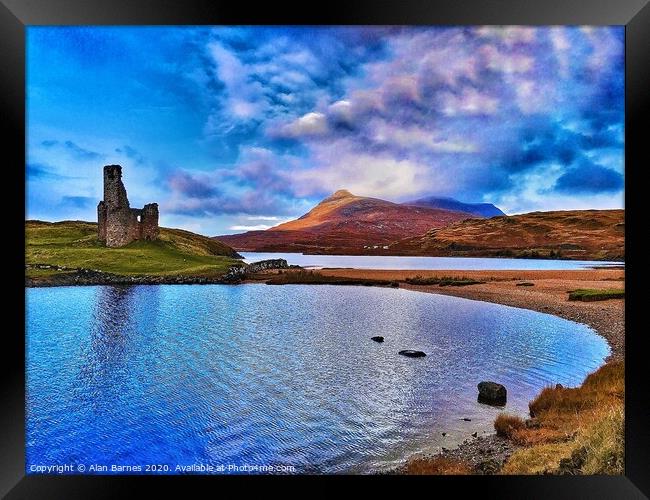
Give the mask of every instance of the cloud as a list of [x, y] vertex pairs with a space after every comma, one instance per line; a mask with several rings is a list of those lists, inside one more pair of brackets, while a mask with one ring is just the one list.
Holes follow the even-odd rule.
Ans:
[[139, 165], [146, 163], [146, 158], [136, 149], [128, 145], [124, 145], [123, 147], [115, 148], [115, 152], [119, 154], [123, 154], [127, 157], [135, 161]]
[[64, 150], [76, 159], [81, 160], [88, 160], [88, 161], [101, 159], [105, 156], [97, 152], [86, 149], [69, 140], [64, 141], [50, 140], [44, 140], [40, 144], [46, 148], [58, 147]]
[[251, 216], [247, 217], [247, 220], [251, 220], [252, 221], [256, 220], [273, 221], [280, 221], [284, 220], [284, 219], [277, 216], [266, 216], [258, 215], [256, 216]]
[[[48, 190], [32, 190], [29, 203], [43, 212], [57, 206], [62, 195], [96, 193], [100, 197], [101, 175], [98, 158], [131, 166], [125, 172], [133, 204], [158, 200], [174, 222], [222, 227], [266, 225], [265, 217], [299, 216], [325, 195], [343, 187], [364, 195], [398, 200], [432, 194], [476, 201], [505, 200], [504, 208], [520, 210], [614, 202], [623, 189], [624, 101], [624, 30], [620, 27], [468, 27], [327, 27], [226, 27], [126, 29], [42, 29], [50, 35], [29, 38], [31, 78], [28, 87], [31, 106], [27, 174], [30, 180], [48, 182]], [[132, 72], [140, 77], [126, 83], [105, 76]], [[69, 209], [65, 215], [93, 212]], [[71, 96], [59, 107], [60, 95]], [[98, 65], [94, 53], [105, 54]]]
[[96, 205], [96, 201], [94, 197], [80, 196], [62, 196], [60, 205], [67, 207], [77, 208], [84, 209]]
[[294, 166], [296, 159], [290, 156], [281, 156], [263, 148], [248, 148], [242, 154], [243, 163], [233, 166], [216, 169], [212, 171], [198, 174], [185, 171], [173, 171], [168, 178], [168, 184], [172, 195], [164, 207], [176, 214], [202, 216], [247, 214], [258, 220], [279, 220], [280, 215], [292, 214], [309, 207], [309, 202], [298, 199], [294, 177], [296, 172], [290, 172], [289, 167]]
[[[328, 187], [359, 186], [360, 191], [395, 196], [408, 191], [388, 174], [379, 175], [377, 164], [392, 168], [408, 182], [414, 179], [413, 169], [405, 166], [417, 166], [418, 185], [410, 190], [435, 190], [447, 195], [474, 198], [515, 188], [514, 175], [553, 161], [567, 169], [576, 161], [589, 157], [612, 156], [611, 150], [622, 152], [622, 65], [620, 59], [619, 35], [596, 31], [595, 42], [575, 28], [490, 27], [465, 29], [416, 29], [399, 31], [386, 38], [388, 57], [366, 62], [357, 79], [351, 79], [342, 97], [318, 105], [303, 115], [270, 128], [268, 136], [293, 140], [308, 151], [311, 167], [298, 173], [302, 186], [297, 192], [317, 192], [306, 186], [320, 176]], [[590, 60], [595, 49], [606, 59], [599, 71], [592, 72]], [[571, 129], [576, 120], [582, 125], [579, 129]], [[588, 70], [591, 76], [586, 82], [583, 73]], [[569, 72], [558, 76], [563, 67]]]
[[172, 213], [182, 215], [190, 215], [200, 217], [205, 217], [225, 215], [252, 214], [264, 212], [288, 213], [288, 208], [290, 204], [269, 194], [261, 196], [252, 192], [245, 192], [240, 195], [219, 193], [209, 198], [173, 198], [164, 203], [163, 208]]
[[168, 180], [169, 186], [173, 192], [180, 194], [189, 198], [204, 199], [210, 198], [218, 194], [218, 190], [214, 186], [210, 185], [211, 181], [205, 176], [199, 177], [183, 171], [178, 171], [171, 174]]
[[508, 190], [486, 193], [486, 199], [494, 203], [506, 212], [511, 214], [530, 212], [529, 211], [600, 209], [623, 207], [623, 190], [596, 192], [580, 192], [573, 189], [556, 189], [557, 181], [565, 174], [565, 167], [555, 163], [539, 164], [535, 168], [520, 172], [511, 176], [511, 185]]
[[28, 180], [58, 180], [67, 179], [70, 177], [59, 174], [56, 170], [56, 168], [46, 165], [39, 163], [28, 163], [26, 168]]
[[328, 166], [296, 172], [293, 179], [297, 192], [305, 195], [328, 194], [340, 189], [345, 189], [359, 195], [396, 199], [421, 193], [423, 191], [444, 189], [450, 180], [443, 177], [433, 179], [430, 174], [428, 166], [404, 159], [397, 160], [389, 156], [380, 157], [366, 154], [345, 154], [337, 158], [332, 158], [337, 154], [333, 153], [331, 161]]
[[209, 43], [208, 49], [216, 65], [216, 73], [219, 80], [224, 86], [227, 96], [225, 103], [230, 114], [237, 119], [258, 119], [262, 117], [269, 104], [264, 92], [263, 85], [250, 77], [251, 71], [246, 65], [242, 63], [236, 55], [218, 42]]
[[499, 100], [486, 94], [483, 94], [475, 89], [469, 88], [465, 88], [459, 94], [449, 93], [443, 93], [442, 98], [443, 104], [442, 113], [448, 116], [465, 115], [492, 115], [496, 113], [498, 108]]
[[555, 185], [555, 190], [563, 192], [576, 193], [593, 193], [614, 192], [621, 191], [624, 186], [624, 178], [622, 174], [613, 170], [585, 160], [570, 169], [559, 177]]
[[473, 153], [477, 151], [477, 147], [469, 142], [459, 137], [450, 138], [444, 136], [438, 130], [427, 129], [417, 126], [397, 126], [380, 120], [368, 125], [372, 131], [371, 136], [373, 141], [380, 145], [386, 145], [403, 148], [405, 152], [415, 148], [422, 147], [431, 152], [438, 153]]
[[282, 127], [281, 134], [286, 137], [304, 137], [324, 135], [329, 131], [326, 117], [323, 113], [311, 112], [304, 115], [292, 122]]
[[268, 229], [273, 226], [263, 224], [259, 224], [257, 225], [235, 225], [228, 227], [228, 230], [239, 231], [260, 231]]

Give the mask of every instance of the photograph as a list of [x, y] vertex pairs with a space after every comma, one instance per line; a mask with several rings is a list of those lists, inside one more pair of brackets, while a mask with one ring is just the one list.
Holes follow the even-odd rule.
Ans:
[[25, 27], [25, 210], [24, 231], [25, 475], [360, 475], [623, 476], [626, 472], [625, 268], [626, 29], [624, 25], [418, 25], [410, 24], [302, 25], [286, 24], [132, 25], [29, 25]]

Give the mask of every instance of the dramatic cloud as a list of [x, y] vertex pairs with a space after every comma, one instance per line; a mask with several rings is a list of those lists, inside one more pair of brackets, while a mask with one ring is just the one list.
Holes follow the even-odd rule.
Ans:
[[[62, 198], [98, 196], [102, 162], [122, 162], [135, 198], [161, 202], [163, 222], [196, 228], [210, 234], [269, 225], [280, 219], [298, 216], [336, 189], [399, 201], [432, 194], [495, 203], [507, 212], [571, 208], [622, 206], [624, 183], [624, 33], [622, 27], [291, 27], [29, 28], [28, 33], [28, 176], [34, 183], [27, 209], [39, 216], [93, 218], [93, 209]], [[57, 187], [46, 190], [57, 176], [62, 176]]]
[[291, 168], [296, 168], [295, 159], [289, 156], [280, 157], [265, 149], [259, 148], [250, 148], [242, 154], [243, 162], [237, 165], [217, 169], [211, 172], [193, 174], [186, 171], [173, 171], [169, 177], [168, 184], [172, 194], [163, 205], [164, 208], [178, 214], [202, 217], [216, 216], [224, 214], [231, 215], [251, 214], [250, 220], [282, 220], [278, 215], [270, 216], [265, 214], [293, 214], [297, 210], [305, 210], [310, 204], [301, 199], [297, 191], [299, 188]]
[[596, 164], [587, 161], [583, 161], [578, 165], [570, 169], [559, 177], [555, 185], [556, 190], [571, 193], [590, 193], [613, 192], [620, 191], [624, 186], [624, 178], [620, 173]]
[[[618, 151], [618, 163], [611, 175], [622, 176], [623, 65], [621, 33], [611, 29], [585, 30], [578, 28], [539, 29], [514, 27], [500, 28], [405, 30], [386, 38], [388, 57], [365, 64], [361, 77], [352, 81], [344, 98], [323, 105], [270, 131], [270, 135], [295, 140], [307, 147], [320, 175], [314, 175], [315, 188], [334, 184], [380, 195], [397, 197], [434, 192], [483, 200], [517, 188], [517, 174], [553, 161], [567, 169], [568, 180], [575, 179], [574, 194], [592, 192], [601, 185], [611, 192], [622, 189], [622, 184], [604, 181], [606, 173], [593, 170], [599, 181], [573, 176], [574, 162], [591, 160], [608, 149]], [[558, 181], [557, 191], [567, 192], [568, 181]], [[303, 181], [311, 175], [300, 171], [298, 177]]]
[[328, 133], [328, 129], [327, 120], [324, 114], [315, 112], [311, 112], [282, 127], [281, 133], [288, 137], [304, 137], [324, 135]]

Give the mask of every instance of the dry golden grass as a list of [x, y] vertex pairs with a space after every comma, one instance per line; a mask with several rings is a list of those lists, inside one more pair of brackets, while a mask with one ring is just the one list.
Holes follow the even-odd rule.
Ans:
[[455, 459], [440, 457], [433, 457], [429, 458], [420, 458], [409, 460], [404, 470], [404, 474], [411, 475], [467, 475], [472, 474], [471, 466], [465, 462]]
[[566, 434], [556, 429], [535, 425], [531, 427], [527, 426], [525, 421], [519, 417], [502, 413], [495, 420], [494, 425], [497, 435], [508, 438], [515, 443], [524, 446], [530, 446], [542, 443], [549, 443], [566, 440]]
[[511, 474], [564, 473], [581, 474], [622, 474], [624, 463], [624, 364], [620, 362], [611, 362], [589, 375], [579, 388], [546, 388], [529, 404], [533, 425], [523, 426], [512, 417], [503, 415], [495, 423], [496, 431], [517, 443], [526, 446], [510, 456], [501, 473]]
[[487, 219], [474, 218], [456, 222], [441, 228], [432, 229], [425, 234], [408, 238], [391, 245], [391, 250], [420, 255], [492, 256], [519, 257], [565, 258], [619, 260], [624, 259], [624, 210], [575, 210], [567, 211], [536, 212], [509, 216], [500, 216]]
[[621, 404], [613, 407], [593, 425], [583, 432], [579, 432], [576, 442], [578, 446], [586, 448], [586, 459], [581, 471], [585, 474], [622, 474], [624, 470], [624, 408]]
[[507, 475], [528, 475], [543, 474], [558, 467], [559, 461], [559, 457], [570, 456], [572, 448], [572, 443], [560, 443], [542, 444], [527, 448], [523, 448], [516, 451], [505, 463], [500, 473]]
[[494, 425], [497, 435], [504, 437], [511, 438], [514, 436], [515, 431], [525, 429], [525, 423], [523, 419], [517, 416], [502, 413], [497, 416], [495, 420]]
[[603, 366], [598, 370], [588, 376], [580, 387], [574, 388], [552, 387], [545, 388], [529, 405], [530, 414], [542, 423], [558, 427], [565, 423], [573, 427], [576, 422], [584, 421], [585, 417], [594, 412], [599, 414], [604, 407], [608, 407], [617, 402], [621, 402], [624, 397], [624, 364], [620, 362], [612, 362]]

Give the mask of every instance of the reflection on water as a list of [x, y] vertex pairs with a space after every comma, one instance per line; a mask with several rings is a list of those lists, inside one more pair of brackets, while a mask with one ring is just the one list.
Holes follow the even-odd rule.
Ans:
[[[200, 463], [218, 465], [294, 465], [298, 472], [366, 472], [396, 465], [411, 453], [435, 450], [461, 441], [474, 432], [489, 432], [497, 409], [476, 403], [476, 383], [491, 378], [508, 386], [508, 411], [525, 414], [528, 401], [546, 384], [576, 385], [608, 355], [607, 343], [585, 326], [540, 313], [462, 299], [393, 289], [327, 286], [216, 286], [71, 287], [27, 289], [27, 463], [167, 464], [171, 467]], [[399, 349], [424, 349], [427, 358], [411, 359], [396, 355]], [[370, 341], [372, 335], [384, 335], [383, 345]]]

